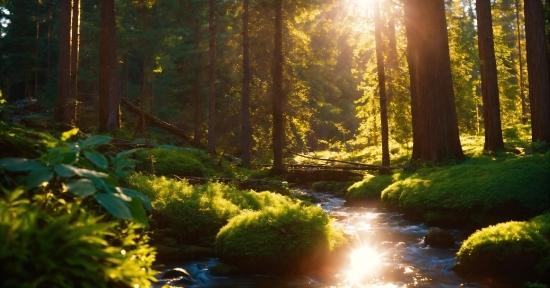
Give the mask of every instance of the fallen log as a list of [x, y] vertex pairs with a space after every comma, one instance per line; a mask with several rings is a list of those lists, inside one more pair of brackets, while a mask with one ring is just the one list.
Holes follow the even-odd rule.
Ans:
[[[164, 129], [164, 130], [182, 138], [186, 141], [192, 144], [192, 139], [187, 132], [173, 125], [159, 119], [154, 116], [153, 115], [143, 111], [139, 108], [131, 103], [125, 98], [123, 96], [122, 101], [129, 109], [140, 117], [142, 116], [148, 121], [158, 127]], [[202, 147], [195, 147], [198, 148], [204, 148]]]

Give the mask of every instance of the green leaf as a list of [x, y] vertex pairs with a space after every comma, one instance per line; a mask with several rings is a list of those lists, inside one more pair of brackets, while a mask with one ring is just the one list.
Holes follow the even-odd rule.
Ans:
[[131, 212], [132, 216], [132, 218], [135, 222], [144, 224], [147, 229], [149, 226], [148, 222], [148, 218], [143, 207], [142, 202], [140, 199], [136, 198], [132, 198], [132, 200], [129, 204], [129, 208]]
[[33, 170], [38, 169], [42, 169], [47, 167], [45, 164], [37, 161], [23, 158], [5, 158], [0, 160], [0, 169], [16, 172], [24, 172]]
[[28, 176], [27, 177], [27, 186], [29, 189], [32, 188], [37, 187], [43, 184], [44, 183], [48, 183], [53, 177], [53, 172], [46, 168], [42, 168], [44, 169], [36, 169], [30, 172]]
[[149, 199], [143, 194], [137, 191], [130, 189], [121, 187], [117, 187], [116, 190], [130, 197], [135, 198], [139, 198], [148, 211], [151, 212], [152, 210], [152, 205]]
[[58, 165], [54, 166], [54, 172], [59, 176], [65, 178], [69, 178], [77, 174], [76, 170], [79, 169], [71, 165], [61, 164]]
[[102, 207], [103, 207], [111, 214], [116, 217], [123, 219], [132, 219], [132, 214], [126, 202], [121, 199], [110, 193], [95, 193], [94, 197]]
[[87, 179], [81, 179], [75, 180], [73, 179], [66, 182], [67, 189], [73, 194], [81, 197], [85, 197], [94, 194], [97, 190], [94, 184], [91, 180]]
[[73, 136], [77, 135], [79, 130], [78, 128], [74, 128], [72, 129], [62, 133], [61, 140], [64, 142], [68, 140]]
[[96, 146], [103, 145], [111, 141], [112, 139], [112, 137], [101, 135], [94, 135], [87, 139], [82, 142], [82, 149], [87, 148], [95, 147]]
[[102, 169], [107, 169], [108, 167], [108, 162], [106, 158], [100, 153], [95, 151], [88, 150], [83, 152], [87, 159], [91, 161], [93, 164]]
[[78, 153], [77, 151], [69, 151], [67, 152], [58, 154], [51, 162], [53, 164], [67, 164], [71, 165], [75, 163], [77, 159]]
[[115, 160], [116, 161], [121, 160], [119, 159], [124, 159], [128, 157], [133, 153], [142, 149], [143, 148], [135, 148], [137, 149], [133, 149], [120, 152], [116, 155]]
[[109, 175], [105, 173], [87, 169], [81, 168], [76, 168], [75, 171], [77, 174], [77, 175], [88, 178], [105, 178], [109, 176]]

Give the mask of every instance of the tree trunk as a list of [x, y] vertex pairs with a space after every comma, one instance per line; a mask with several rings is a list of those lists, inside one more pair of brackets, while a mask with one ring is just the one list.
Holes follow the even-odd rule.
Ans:
[[114, 0], [101, 0], [101, 8], [100, 57], [99, 92], [99, 132], [115, 132], [120, 126], [119, 105], [118, 76], [117, 65], [115, 19], [115, 9]]
[[52, 1], [54, 0], [49, 0], [49, 7], [48, 22], [47, 43], [47, 84], [51, 83], [50, 82], [51, 74], [50, 70], [51, 64], [51, 44], [50, 46], [51, 40], [51, 30], [52, 24], [53, 18], [52, 20], [53, 9], [53, 5]]
[[550, 143], [550, 90], [549, 61], [547, 51], [545, 32], [545, 22], [542, 3], [540, 0], [525, 0], [525, 20], [528, 76], [529, 84], [529, 94], [531, 109], [532, 142], [543, 142]]
[[479, 49], [481, 78], [484, 121], [485, 131], [485, 138], [484, 149], [490, 151], [500, 151], [504, 149], [504, 145], [502, 135], [499, 99], [499, 94], [497, 78], [497, 71], [494, 47], [491, 12], [491, 4], [490, 0], [477, 0], [476, 4], [478, 35], [478, 45]]
[[380, 106], [382, 141], [382, 166], [390, 167], [390, 162], [388, 140], [389, 135], [388, 134], [387, 104], [385, 84], [384, 57], [383, 53], [382, 32], [381, 33], [382, 25], [380, 15], [379, 5], [377, 0], [373, 6], [375, 25], [375, 35], [378, 79], [380, 96]]
[[201, 55], [199, 51], [200, 42], [199, 25], [199, 21], [195, 19], [195, 65], [194, 72], [195, 76], [193, 84], [194, 94], [194, 135], [193, 144], [196, 146], [200, 146], [203, 135], [202, 126], [202, 116], [201, 93], [201, 77], [202, 73], [201, 64]]
[[209, 14], [209, 28], [210, 32], [209, 55], [210, 60], [209, 75], [209, 109], [208, 132], [208, 137], [207, 152], [211, 155], [216, 155], [216, 128], [215, 130], [216, 122], [215, 114], [216, 112], [216, 92], [215, 88], [216, 74], [216, 30], [215, 7], [215, 0], [209, 0], [209, 5], [210, 9]]
[[439, 162], [449, 159], [463, 159], [464, 156], [461, 147], [458, 130], [458, 124], [453, 92], [445, 10], [445, 2], [441, 0], [407, 0], [404, 2], [405, 8], [405, 23], [407, 31], [408, 50], [410, 59], [411, 87], [411, 105], [413, 120], [413, 149], [412, 160], [423, 162]]
[[250, 167], [251, 157], [251, 144], [252, 140], [250, 118], [250, 70], [249, 47], [249, 36], [248, 32], [249, 12], [249, 0], [243, 0], [243, 30], [242, 34], [243, 38], [243, 75], [242, 98], [242, 154], [241, 162], [242, 166], [247, 168]]
[[71, 92], [70, 69], [71, 54], [70, 43], [71, 7], [71, 0], [61, 0], [61, 7], [59, 27], [59, 45], [58, 68], [57, 90], [58, 96], [58, 100], [56, 114], [56, 120], [67, 123], [70, 123], [72, 119], [70, 114], [66, 113], [68, 106]]
[[274, 47], [272, 78], [273, 81], [272, 86], [272, 114], [273, 118], [272, 145], [274, 159], [272, 172], [275, 174], [280, 174], [284, 172], [283, 157], [284, 134], [283, 111], [283, 107], [285, 103], [285, 97], [283, 89], [283, 63], [282, 30], [283, 22], [282, 18], [283, 10], [283, 0], [275, 0], [275, 22]]
[[523, 62], [522, 42], [521, 40], [522, 36], [520, 18], [520, 4], [519, 0], [515, 0], [516, 16], [517, 37], [518, 49], [519, 74], [518, 72], [519, 77], [518, 81], [519, 81], [520, 96], [522, 111], [522, 123], [526, 125], [528, 118], [528, 113], [529, 113], [525, 94], [524, 85]]
[[71, 91], [70, 102], [76, 105], [69, 107], [72, 118], [76, 120], [78, 101], [77, 88], [79, 52], [80, 39], [79, 35], [80, 11], [80, 0], [73, 0], [72, 12], [71, 43]]

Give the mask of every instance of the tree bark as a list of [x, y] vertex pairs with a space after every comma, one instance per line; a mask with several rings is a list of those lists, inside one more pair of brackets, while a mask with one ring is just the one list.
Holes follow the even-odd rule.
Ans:
[[483, 111], [485, 131], [485, 138], [484, 149], [490, 151], [499, 151], [504, 150], [504, 145], [502, 135], [500, 112], [498, 83], [497, 80], [497, 71], [494, 47], [491, 12], [491, 4], [490, 0], [477, 0], [476, 5], [478, 33], [478, 44], [480, 60], [480, 64], [482, 91]]
[[375, 35], [377, 63], [377, 67], [380, 98], [380, 108], [382, 140], [382, 166], [390, 167], [389, 147], [388, 143], [389, 139], [388, 130], [388, 124], [385, 82], [384, 59], [383, 51], [382, 34], [382, 25], [380, 17], [380, 13], [378, 0], [376, 1], [373, 7], [375, 24]]
[[215, 0], [209, 0], [209, 5], [210, 9], [209, 14], [209, 28], [210, 32], [209, 55], [210, 60], [209, 75], [209, 109], [208, 132], [208, 137], [207, 152], [211, 155], [216, 155], [216, 120], [215, 116], [216, 112], [216, 91], [215, 87], [216, 75], [216, 30], [215, 7]]
[[283, 22], [282, 18], [283, 10], [283, 0], [275, 0], [274, 11], [275, 9], [275, 19], [274, 48], [272, 78], [273, 81], [272, 86], [272, 106], [273, 126], [272, 137], [273, 163], [272, 174], [280, 174], [284, 172], [283, 157], [284, 134], [283, 111], [283, 107], [285, 103], [285, 97], [283, 89], [283, 63], [282, 30]]
[[61, 0], [61, 7], [59, 27], [59, 44], [57, 89], [58, 97], [57, 108], [55, 116], [57, 121], [68, 123], [72, 122], [71, 114], [67, 113], [68, 109], [71, 91], [70, 71], [71, 65], [70, 33], [71, 17], [71, 0]]
[[69, 107], [72, 118], [76, 119], [77, 114], [78, 96], [77, 84], [78, 74], [79, 49], [80, 41], [79, 33], [80, 27], [80, 0], [73, 0], [72, 10], [71, 41], [71, 91], [70, 102], [76, 105]]
[[250, 120], [250, 70], [249, 47], [249, 36], [248, 32], [249, 14], [249, 0], [243, 0], [243, 29], [242, 33], [243, 39], [243, 75], [242, 98], [242, 108], [241, 112], [242, 116], [242, 150], [241, 165], [246, 168], [250, 167], [251, 157], [251, 148], [252, 136]]
[[422, 162], [440, 162], [446, 160], [458, 160], [464, 157], [461, 147], [458, 130], [458, 123], [453, 91], [445, 10], [445, 2], [441, 0], [405, 0], [405, 12], [408, 47], [411, 78], [411, 105], [413, 120], [413, 149], [412, 160]]
[[101, 0], [101, 8], [100, 57], [99, 92], [99, 132], [114, 132], [120, 127], [118, 79], [116, 46], [115, 15], [115, 9], [114, 0]]
[[532, 142], [543, 142], [550, 143], [550, 87], [549, 64], [545, 33], [545, 22], [542, 3], [540, 0], [525, 0], [524, 4], [525, 14], [525, 25], [527, 56], [527, 60], [529, 87], [529, 96], [531, 108]]

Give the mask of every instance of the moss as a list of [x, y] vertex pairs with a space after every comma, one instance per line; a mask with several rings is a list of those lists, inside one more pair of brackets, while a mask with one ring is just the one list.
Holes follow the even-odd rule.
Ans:
[[352, 185], [347, 189], [346, 198], [346, 205], [358, 205], [363, 204], [369, 202], [379, 202], [382, 191], [390, 185], [393, 181], [392, 176], [388, 175], [375, 175], [377, 176], [367, 174], [362, 181], [357, 182]]
[[512, 275], [522, 281], [531, 281], [538, 280], [548, 283], [550, 279], [550, 214], [548, 213], [524, 222], [511, 221], [492, 226], [479, 230], [470, 236], [462, 245], [457, 254], [457, 263], [453, 269], [459, 272], [483, 276], [502, 277], [508, 277]]
[[149, 152], [153, 159], [154, 170], [156, 175], [163, 176], [173, 175], [182, 176], [207, 177], [218, 176], [227, 176], [231, 174], [229, 170], [218, 167], [213, 159], [205, 152], [201, 150], [189, 148], [180, 148], [174, 146], [170, 147], [157, 147], [148, 151], [146, 150], [139, 151], [136, 155], [138, 162], [138, 170], [152, 173], [151, 163], [149, 157]]
[[9, 157], [34, 158], [39, 157], [41, 152], [44, 152], [48, 149], [54, 148], [58, 144], [59, 140], [47, 133], [17, 126], [9, 126], [6, 124], [0, 122], [0, 158]]
[[159, 228], [168, 230], [165, 236], [173, 237], [181, 242], [201, 244], [212, 244], [216, 234], [233, 217], [239, 214], [244, 210], [259, 210], [267, 207], [288, 206], [296, 201], [281, 195], [268, 192], [257, 193], [250, 191], [242, 191], [225, 184], [217, 183], [209, 183], [197, 186], [193, 186], [184, 181], [171, 180], [164, 177], [146, 176], [139, 174], [133, 174], [126, 179], [130, 188], [140, 191], [150, 199], [155, 210], [153, 217]]
[[[431, 225], [443, 225], [483, 227], [489, 225], [511, 220], [524, 220], [544, 212], [550, 205], [549, 193], [550, 189], [550, 154], [545, 155], [486, 157], [488, 156], [473, 158], [459, 165], [448, 167], [440, 167], [421, 169], [408, 177], [392, 184], [383, 191], [381, 198], [383, 202], [390, 206], [396, 207], [411, 217], [417, 216], [426, 220], [432, 221]], [[437, 223], [438, 219], [442, 222]]]
[[268, 272], [273, 273], [302, 272], [318, 267], [332, 250], [344, 243], [345, 239], [341, 230], [332, 226], [330, 218], [320, 207], [312, 206], [305, 207], [299, 204], [294, 204], [289, 206], [270, 207], [259, 211], [244, 213], [230, 220], [228, 224], [220, 230], [216, 238], [216, 247], [221, 260], [249, 272]]

